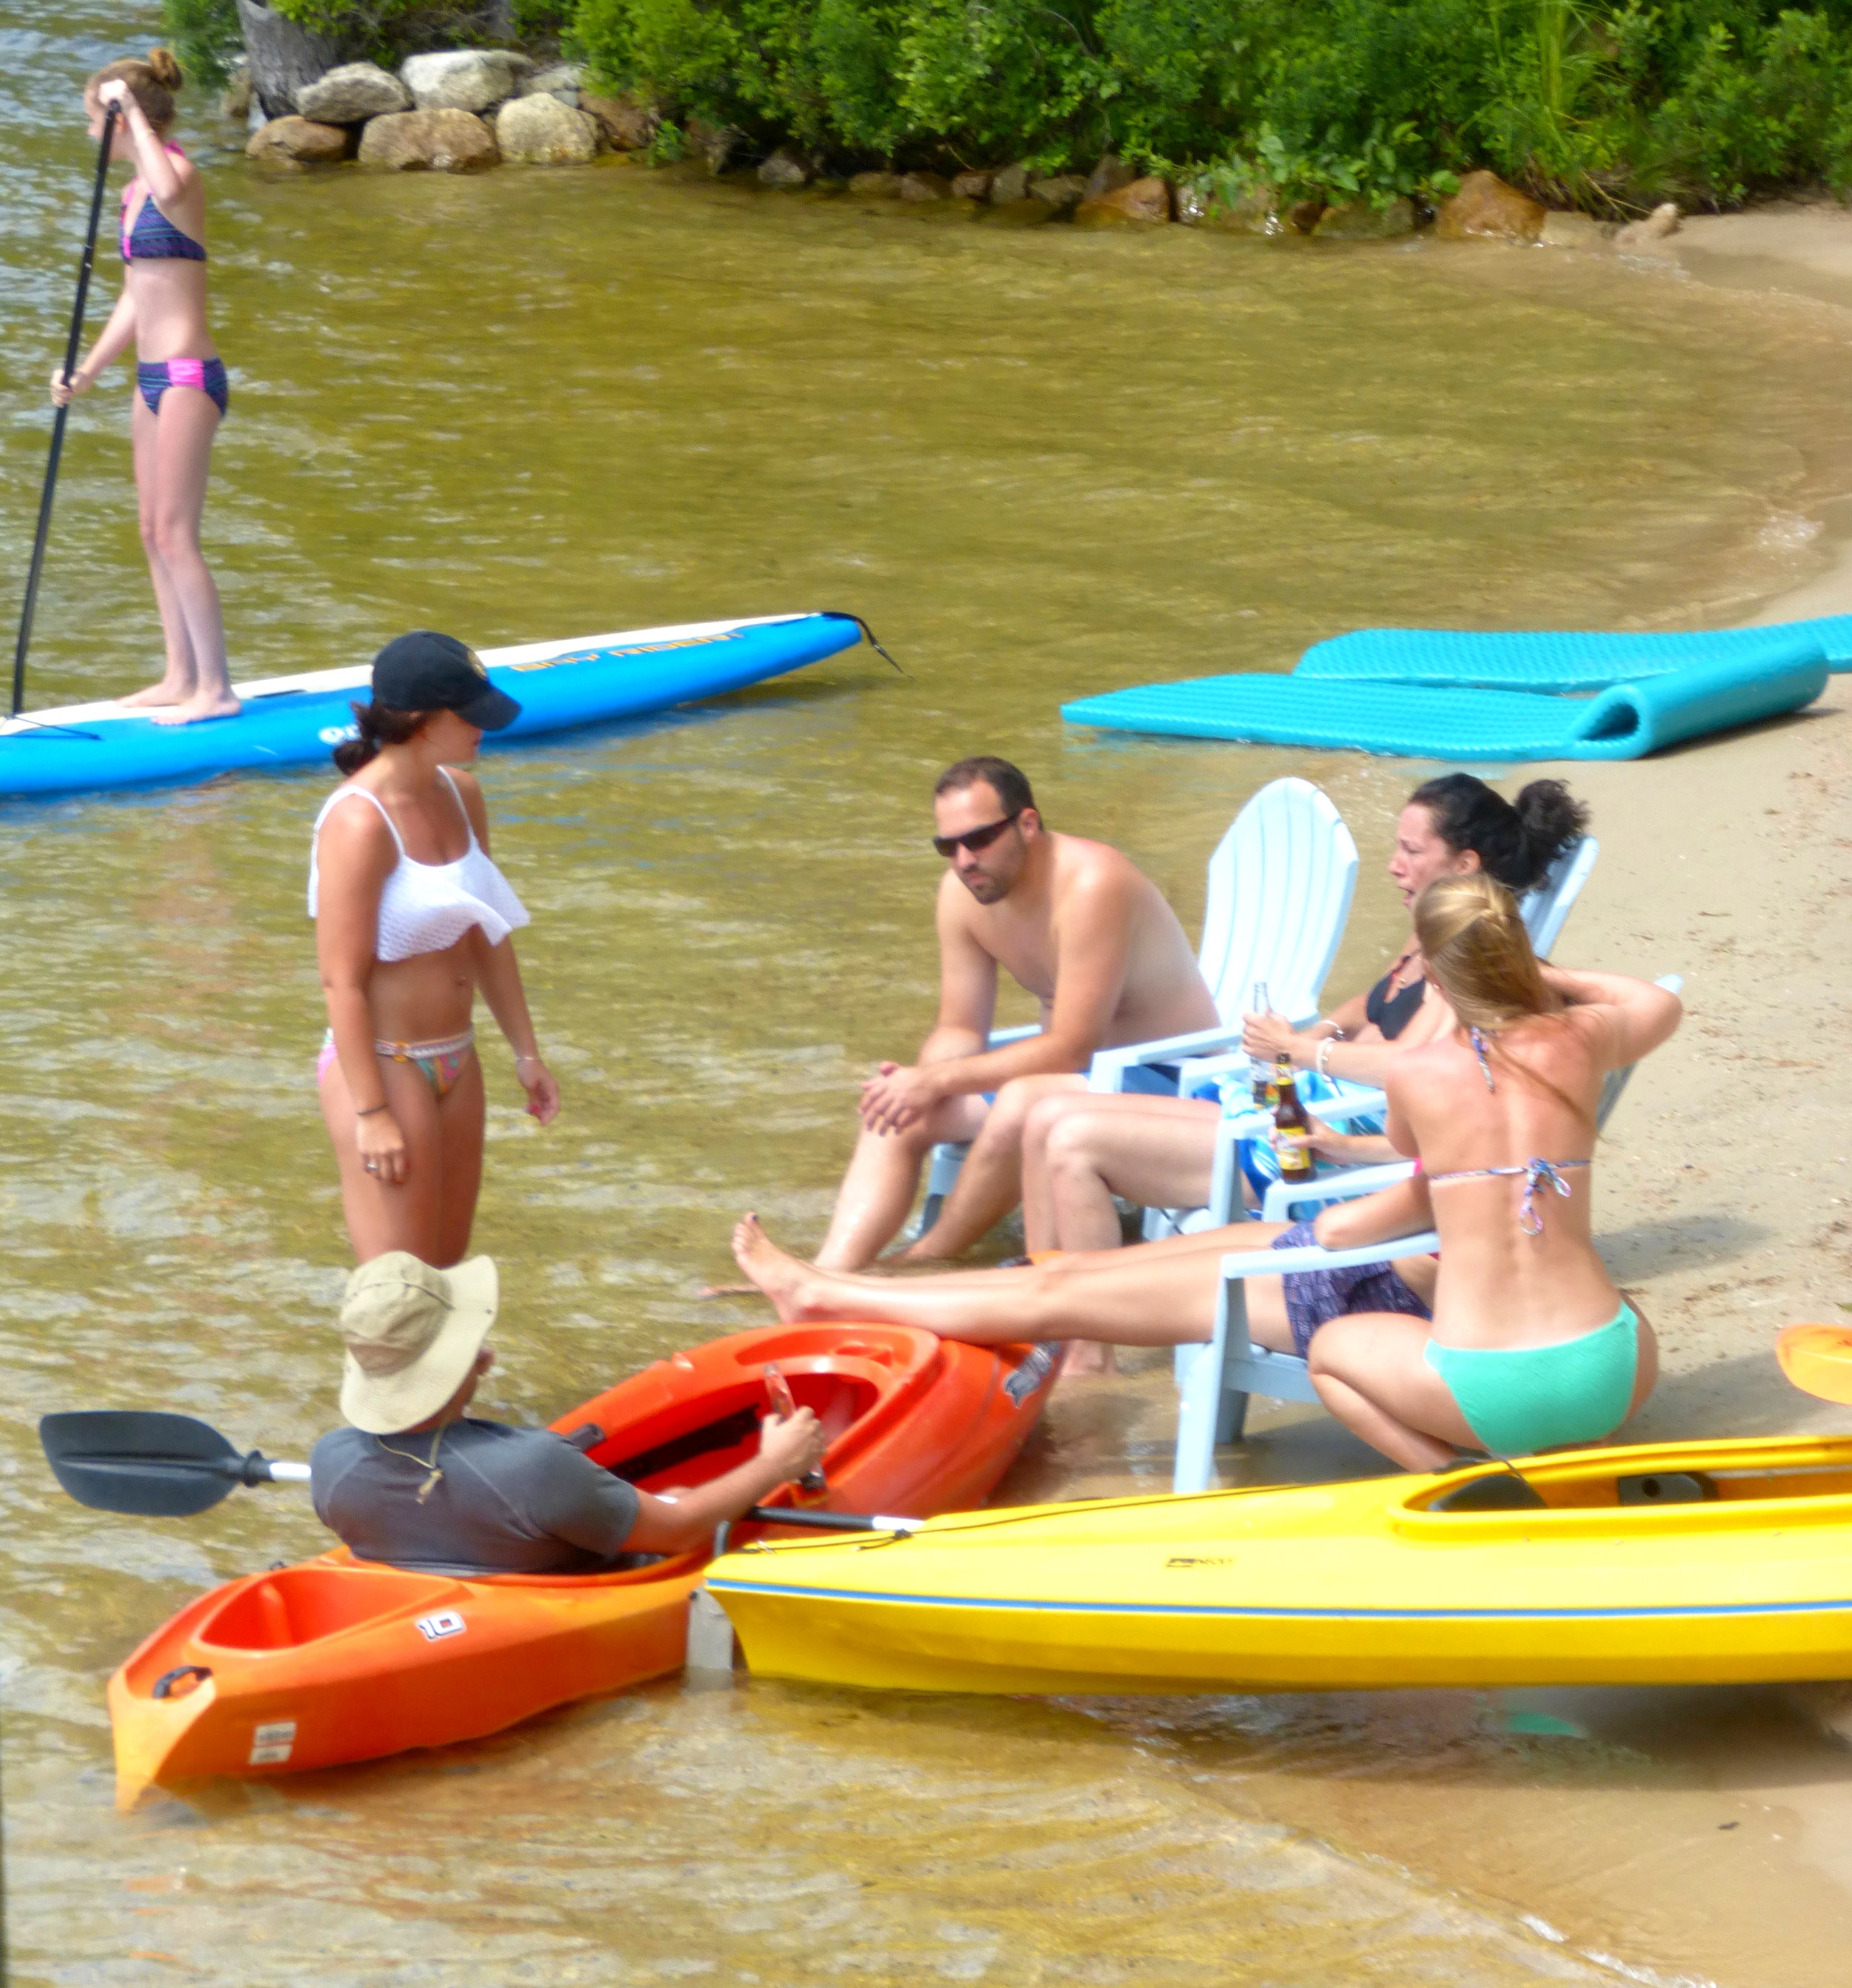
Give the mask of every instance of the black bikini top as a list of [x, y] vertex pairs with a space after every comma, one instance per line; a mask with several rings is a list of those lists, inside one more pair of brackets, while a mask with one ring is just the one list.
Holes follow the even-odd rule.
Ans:
[[1394, 969], [1371, 988], [1366, 998], [1366, 1020], [1379, 1029], [1385, 1040], [1394, 1041], [1405, 1029], [1424, 999], [1425, 978], [1418, 978], [1391, 996], [1387, 992]]

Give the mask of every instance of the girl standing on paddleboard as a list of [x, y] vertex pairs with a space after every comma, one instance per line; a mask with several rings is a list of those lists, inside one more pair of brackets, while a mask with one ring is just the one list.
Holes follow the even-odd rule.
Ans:
[[132, 415], [133, 450], [142, 536], [166, 641], [166, 668], [161, 682], [122, 700], [127, 705], [152, 706], [156, 722], [176, 724], [236, 715], [241, 708], [229, 685], [219, 596], [200, 548], [199, 535], [212, 442], [228, 402], [225, 371], [207, 326], [203, 186], [196, 166], [167, 137], [182, 73], [171, 52], [157, 47], [144, 59], [120, 60], [100, 69], [85, 87], [90, 137], [100, 140], [109, 106], [120, 112], [110, 138], [112, 159], [132, 158], [137, 169], [123, 194], [120, 238], [126, 273], [121, 297], [89, 354], [68, 381], [62, 368], [52, 377], [52, 399], [60, 406], [85, 392], [133, 341], [138, 359]]
[[530, 1114], [546, 1125], [559, 1111], [558, 1086], [539, 1055], [511, 936], [529, 917], [488, 854], [487, 816], [480, 788], [465, 767], [475, 758], [483, 732], [512, 724], [521, 707], [490, 684], [476, 655], [454, 637], [422, 631], [395, 639], [374, 659], [370, 703], [354, 707], [359, 735], [336, 749], [335, 763], [347, 778], [316, 818], [308, 893], [330, 1026], [317, 1068], [322, 1107], [340, 1168], [346, 1219], [357, 1262], [403, 1249], [438, 1268], [451, 1268], [467, 1254], [481, 1176], [485, 1114], [483, 1081], [474, 1045], [473, 1007], [479, 989], [512, 1048]]

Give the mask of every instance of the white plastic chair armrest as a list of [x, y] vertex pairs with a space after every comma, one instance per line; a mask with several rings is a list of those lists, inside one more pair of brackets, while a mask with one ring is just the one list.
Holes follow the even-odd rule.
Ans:
[[1096, 1092], [1116, 1092], [1123, 1089], [1125, 1070], [1137, 1066], [1182, 1060], [1188, 1057], [1226, 1050], [1240, 1041], [1241, 1028], [1219, 1027], [1137, 1044], [1118, 1046], [1097, 1052], [1089, 1068], [1088, 1086]]
[[1221, 1274], [1225, 1280], [1238, 1280], [1253, 1276], [1340, 1268], [1394, 1260], [1398, 1258], [1437, 1253], [1440, 1247], [1438, 1235], [1431, 1231], [1338, 1251], [1329, 1251], [1314, 1245], [1294, 1249], [1230, 1253], [1222, 1258]]
[[1179, 1091], [1186, 1096], [1198, 1083], [1213, 1083], [1225, 1077], [1248, 1072], [1252, 1061], [1243, 1051], [1183, 1060], [1179, 1063]]
[[1383, 1114], [1387, 1110], [1387, 1098], [1384, 1091], [1372, 1089], [1330, 1099], [1303, 1099], [1308, 1113], [1330, 1123], [1341, 1123], [1361, 1116]]
[[1338, 1171], [1310, 1183], [1276, 1182], [1270, 1185], [1263, 1201], [1261, 1219], [1269, 1223], [1291, 1219], [1289, 1209], [1310, 1202], [1321, 1206], [1366, 1195], [1412, 1177], [1413, 1162], [1396, 1161]]

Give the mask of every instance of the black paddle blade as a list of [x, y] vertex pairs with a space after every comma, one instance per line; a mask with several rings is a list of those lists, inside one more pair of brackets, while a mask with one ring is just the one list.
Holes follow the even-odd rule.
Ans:
[[41, 1418], [39, 1432], [46, 1454], [62, 1489], [86, 1506], [133, 1516], [184, 1517], [216, 1506], [245, 1476], [245, 1459], [221, 1433], [193, 1418], [167, 1412], [106, 1410], [51, 1414]]

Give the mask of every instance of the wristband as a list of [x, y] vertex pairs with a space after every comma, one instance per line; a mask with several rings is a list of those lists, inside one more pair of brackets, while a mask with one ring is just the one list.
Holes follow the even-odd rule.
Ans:
[[1340, 1038], [1337, 1033], [1323, 1039], [1316, 1055], [1314, 1066], [1317, 1073], [1322, 1077], [1330, 1081], [1330, 1073], [1326, 1067], [1327, 1059], [1330, 1049]]

